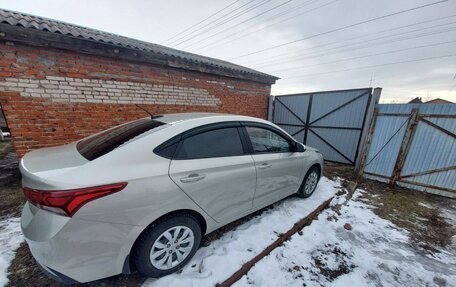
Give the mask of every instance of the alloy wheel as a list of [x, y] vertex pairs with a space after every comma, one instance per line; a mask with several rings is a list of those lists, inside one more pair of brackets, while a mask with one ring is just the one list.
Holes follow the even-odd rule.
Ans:
[[316, 186], [318, 182], [318, 175], [316, 171], [312, 171], [307, 178], [305, 185], [304, 191], [307, 195], [312, 193], [316, 187]]
[[168, 229], [157, 238], [152, 246], [150, 253], [150, 260], [152, 265], [159, 270], [168, 270], [176, 266], [186, 259], [192, 250], [195, 239], [193, 231], [189, 228], [185, 226], [175, 226]]

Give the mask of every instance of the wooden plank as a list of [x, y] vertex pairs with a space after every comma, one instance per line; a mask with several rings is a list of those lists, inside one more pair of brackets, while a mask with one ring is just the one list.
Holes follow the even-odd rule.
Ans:
[[361, 178], [362, 174], [363, 174], [367, 158], [372, 140], [372, 137], [375, 129], [375, 125], [377, 120], [378, 110], [379, 109], [375, 108], [373, 114], [368, 133], [366, 137], [366, 141], [363, 148], [361, 152], [361, 157], [359, 165], [356, 171], [358, 179]]
[[401, 179], [407, 178], [414, 177], [436, 173], [453, 170], [456, 169], [456, 166], [449, 166], [451, 167], [446, 167], [442, 168], [434, 169], [421, 172], [414, 173], [405, 175], [401, 175]]
[[356, 173], [359, 169], [361, 158], [361, 153], [364, 149], [364, 146], [366, 143], [367, 136], [369, 132], [369, 129], [373, 120], [374, 112], [376, 106], [379, 102], [380, 96], [381, 96], [382, 88], [376, 87], [372, 92], [369, 97], [369, 101], [366, 107], [366, 113], [363, 122], [360, 134], [356, 151], [355, 156], [355, 171]]
[[378, 177], [390, 180], [391, 178], [387, 176], [374, 173], [368, 172], [364, 172], [364, 174]]
[[395, 117], [408, 117], [411, 115], [408, 113], [379, 113], [376, 115], [380, 116]]
[[418, 182], [411, 181], [407, 180], [399, 179], [398, 181], [409, 184], [434, 189], [449, 192], [456, 193], [456, 190], [454, 189], [443, 187], [432, 185], [427, 184]]
[[232, 285], [236, 282], [242, 278], [242, 276], [246, 275], [251, 268], [264, 257], [269, 255], [274, 249], [280, 246], [293, 235], [304, 227], [312, 222], [318, 215], [323, 210], [328, 207], [333, 197], [324, 202], [308, 215], [296, 223], [294, 225], [290, 230], [283, 234], [271, 244], [267, 247], [259, 254], [249, 261], [244, 264], [240, 269], [231, 275], [231, 276], [221, 283], [216, 284], [217, 287], [227, 287]]
[[437, 118], [446, 118], [455, 119], [456, 117], [456, 115], [449, 115], [433, 114], [421, 114], [420, 117], [424, 117]]
[[368, 101], [366, 106], [365, 109], [362, 124], [360, 130], [361, 131], [359, 136], [357, 146], [356, 148], [354, 162], [356, 167], [356, 163], [359, 156], [359, 152], [362, 141], [363, 134], [362, 131], [364, 127], [367, 120], [368, 120], [367, 118], [368, 112], [370, 108], [372, 99], [373, 99], [374, 95], [371, 93], [368, 97]]
[[411, 144], [417, 126], [418, 118], [418, 109], [412, 109], [410, 118], [407, 125], [403, 140], [401, 144], [393, 171], [390, 183], [391, 186], [394, 186], [396, 181], [400, 179], [400, 175], [406, 159], [407, 154]]

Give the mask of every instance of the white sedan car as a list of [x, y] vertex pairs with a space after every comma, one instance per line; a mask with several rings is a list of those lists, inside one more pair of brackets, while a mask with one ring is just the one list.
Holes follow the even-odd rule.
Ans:
[[21, 224], [23, 233], [34, 257], [46, 274], [65, 283], [86, 282], [123, 273], [136, 269], [144, 276], [159, 277], [175, 272], [189, 261], [198, 248], [203, 235], [293, 194], [308, 198], [314, 191], [323, 169], [322, 155], [316, 150], [295, 141], [290, 135], [270, 122], [255, 118], [235, 115], [190, 113], [186, 114], [171, 114], [141, 119], [117, 126], [70, 144], [33, 151], [25, 155], [20, 163], [23, 180], [23, 188], [27, 201], [23, 209]]

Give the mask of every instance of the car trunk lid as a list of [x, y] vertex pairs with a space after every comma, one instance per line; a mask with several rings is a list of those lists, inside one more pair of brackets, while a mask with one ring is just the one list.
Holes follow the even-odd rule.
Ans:
[[41, 149], [30, 152], [25, 155], [21, 161], [21, 165], [29, 172], [34, 174], [47, 171], [67, 168], [79, 166], [89, 162], [89, 161], [82, 156], [76, 149], [76, 143], [73, 143], [65, 145], [56, 147], [46, 148]]
[[55, 147], [39, 149], [28, 153], [21, 159], [19, 167], [22, 175], [23, 186], [34, 188], [46, 188], [53, 189], [58, 187], [45, 183], [51, 176], [54, 177], [61, 173], [67, 172], [89, 162], [89, 161], [79, 154], [76, 148], [76, 143], [72, 143], [66, 145]]

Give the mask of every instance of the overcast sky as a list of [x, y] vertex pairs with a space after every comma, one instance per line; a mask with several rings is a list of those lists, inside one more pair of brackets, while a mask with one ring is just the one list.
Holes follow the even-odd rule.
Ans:
[[[405, 102], [417, 96], [427, 99], [440, 97], [456, 103], [456, 1], [453, 0], [319, 36], [311, 36], [359, 22], [438, 1], [434, 0], [236, 0], [140, 0], [118, 1], [97, 0], [59, 1], [1, 0], [0, 5], [3, 8], [43, 16], [168, 46], [237, 63], [281, 78], [272, 88], [273, 95], [376, 86], [383, 88], [382, 102]], [[219, 11], [225, 9], [175, 38], [170, 38]], [[292, 44], [285, 44], [300, 39], [305, 39]]]

